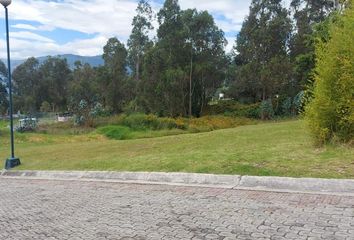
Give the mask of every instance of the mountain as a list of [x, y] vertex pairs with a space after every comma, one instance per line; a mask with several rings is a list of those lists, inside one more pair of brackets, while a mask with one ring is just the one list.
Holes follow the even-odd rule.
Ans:
[[[101, 55], [97, 56], [82, 56], [70, 54], [66, 54], [62, 55], [58, 55], [54, 57], [59, 57], [65, 59], [67, 59], [67, 61], [71, 69], [75, 68], [74, 67], [74, 63], [77, 61], [79, 61], [84, 64], [86, 63], [91, 65], [92, 67], [96, 67], [100, 66], [104, 64], [104, 61]], [[12, 69], [14, 69], [25, 61], [27, 59], [22, 59], [24, 60], [13, 60], [11, 61]], [[37, 58], [39, 61], [39, 63], [43, 63], [44, 61], [48, 59], [48, 56], [44, 57], [37, 57]], [[6, 64], [6, 59], [1, 59], [5, 64]]]

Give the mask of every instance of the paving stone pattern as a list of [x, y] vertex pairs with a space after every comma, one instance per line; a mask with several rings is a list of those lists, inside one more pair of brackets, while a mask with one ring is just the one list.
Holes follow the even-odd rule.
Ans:
[[225, 189], [168, 186], [156, 185], [141, 185], [95, 182], [82, 182], [0, 179], [0, 239], [49, 239], [123, 239], [244, 239], [354, 239], [354, 197], [248, 191]]

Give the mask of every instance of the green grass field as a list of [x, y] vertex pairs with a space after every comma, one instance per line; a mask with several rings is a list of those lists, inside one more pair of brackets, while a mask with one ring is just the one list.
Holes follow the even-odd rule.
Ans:
[[[123, 140], [125, 141], [110, 140], [103, 136], [96, 133], [87, 133], [79, 135], [62, 135], [54, 136], [47, 134], [16, 134], [16, 155], [21, 158], [22, 164], [17, 170], [97, 170], [186, 172], [251, 175], [335, 178], [354, 178], [354, 148], [347, 146], [336, 146], [330, 145], [320, 148], [315, 148], [303, 122], [298, 120], [280, 122], [264, 123], [202, 133], [186, 134], [145, 139]], [[1, 141], [5, 142], [1, 147], [0, 153], [3, 160], [8, 156], [9, 148], [6, 136], [2, 136]]]

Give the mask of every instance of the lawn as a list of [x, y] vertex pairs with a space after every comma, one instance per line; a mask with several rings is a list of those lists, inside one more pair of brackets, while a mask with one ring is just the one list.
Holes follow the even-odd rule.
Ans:
[[[47, 134], [17, 134], [16, 155], [21, 158], [22, 165], [15, 169], [22, 170], [92, 170], [127, 171], [154, 171], [229, 174], [276, 176], [307, 177], [334, 178], [354, 178], [354, 147], [328, 145], [321, 148], [315, 148], [305, 126], [304, 122], [300, 120], [289, 121], [264, 123], [202, 133], [186, 134], [145, 139], [123, 140], [111, 140], [96, 133], [90, 133], [78, 135], [70, 135], [54, 136]], [[0, 151], [1, 158], [5, 159], [8, 155], [8, 140]], [[5, 142], [6, 138], [2, 136], [0, 141]]]

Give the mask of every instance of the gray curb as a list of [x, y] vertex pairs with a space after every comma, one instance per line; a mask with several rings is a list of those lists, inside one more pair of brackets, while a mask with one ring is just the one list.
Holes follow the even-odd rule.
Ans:
[[93, 171], [8, 171], [4, 170], [0, 172], [0, 178], [32, 179], [37, 180], [87, 181], [115, 182], [120, 183], [153, 184], [158, 184], [184, 186], [210, 187], [219, 188], [247, 190], [282, 192], [310, 193], [315, 194], [324, 194], [337, 195], [354, 196], [354, 180], [324, 179], [302, 178], [265, 177], [240, 176], [236, 175], [222, 175], [206, 174], [184, 173], [128, 172], [115, 172]]

